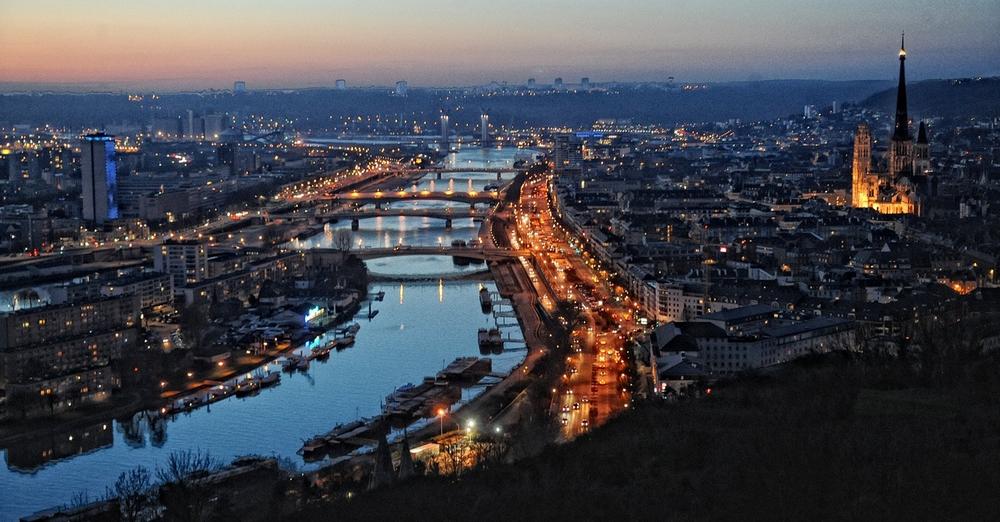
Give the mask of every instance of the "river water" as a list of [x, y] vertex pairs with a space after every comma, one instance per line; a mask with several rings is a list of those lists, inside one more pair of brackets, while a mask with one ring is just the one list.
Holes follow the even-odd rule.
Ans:
[[[492, 316], [481, 313], [478, 298], [480, 282], [432, 282], [422, 283], [373, 283], [371, 292], [385, 291], [385, 299], [372, 305], [379, 313], [371, 322], [363, 317], [355, 346], [332, 355], [327, 362], [314, 361], [306, 374], [283, 375], [281, 383], [249, 398], [232, 398], [153, 424], [141, 415], [124, 424], [108, 419], [75, 431], [42, 437], [0, 451], [0, 520], [13, 520], [36, 511], [69, 502], [81, 492], [93, 499], [102, 495], [120, 473], [140, 464], [154, 470], [174, 451], [203, 450], [226, 463], [239, 455], [256, 454], [281, 456], [300, 466], [304, 463], [296, 453], [303, 440], [343, 422], [379, 413], [382, 400], [397, 387], [433, 375], [458, 356], [480, 355], [477, 344], [477, 329], [495, 325]], [[393, 244], [430, 245], [475, 237], [479, 223], [457, 224], [449, 231], [437, 220], [406, 218], [363, 220], [356, 236], [366, 245], [379, 245], [388, 236]], [[369, 260], [370, 270], [380, 274], [443, 274], [468, 270], [481, 270], [484, 266], [458, 267], [446, 256], [414, 256]], [[504, 166], [528, 154], [518, 150], [475, 149], [458, 152], [447, 159], [450, 166]], [[516, 349], [493, 357], [493, 371], [505, 373], [519, 364], [526, 353]], [[301, 242], [299, 248], [323, 247], [326, 233]], [[478, 188], [496, 180], [495, 175], [470, 173]], [[521, 338], [516, 324], [502, 328], [505, 335]], [[474, 387], [464, 392], [466, 400], [482, 390]], [[466, 183], [461, 174], [454, 174], [456, 184]], [[492, 281], [484, 285], [495, 292]]]

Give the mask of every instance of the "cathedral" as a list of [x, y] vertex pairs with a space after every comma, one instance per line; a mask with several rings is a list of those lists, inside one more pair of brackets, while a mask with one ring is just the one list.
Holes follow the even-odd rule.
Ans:
[[867, 124], [861, 123], [855, 132], [852, 172], [852, 206], [856, 208], [871, 208], [883, 214], [922, 214], [924, 204], [930, 192], [930, 169], [929, 146], [925, 124], [921, 121], [915, 142], [911, 134], [907, 106], [905, 75], [906, 53], [904, 40], [899, 51], [899, 76], [894, 129], [891, 136], [884, 164], [880, 162], [877, 171], [872, 156], [872, 136]]

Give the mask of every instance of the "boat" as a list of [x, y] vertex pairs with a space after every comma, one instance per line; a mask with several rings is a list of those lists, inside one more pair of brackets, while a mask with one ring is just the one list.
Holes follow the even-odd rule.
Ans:
[[262, 377], [259, 381], [261, 387], [269, 387], [275, 385], [279, 383], [281, 378], [280, 372], [276, 371], [270, 371], [266, 376]]
[[355, 340], [355, 335], [346, 335], [343, 337], [335, 339], [330, 343], [331, 347], [337, 349], [338, 351], [348, 347], [354, 344]]
[[289, 354], [282, 363], [282, 370], [288, 372], [292, 372], [296, 370], [307, 370], [309, 367], [309, 360], [305, 357], [298, 354]]
[[327, 433], [319, 435], [305, 441], [298, 452], [306, 461], [318, 460], [331, 453], [338, 447], [351, 446], [348, 441], [339, 438], [361, 428], [366, 426], [367, 419], [360, 419], [347, 423], [339, 424]]
[[236, 384], [235, 395], [238, 397], [245, 397], [259, 392], [261, 385], [257, 379], [252, 377]]
[[502, 353], [503, 347], [503, 340], [501, 334], [497, 328], [488, 329], [484, 328], [480, 328], [478, 332], [478, 342], [481, 354], [491, 353], [496, 354]]
[[483, 313], [490, 313], [492, 310], [492, 301], [489, 290], [483, 286], [479, 292], [479, 298], [481, 306]]
[[314, 359], [325, 359], [329, 357], [331, 350], [336, 346], [331, 342], [324, 346], [316, 347], [311, 349], [310, 357]]

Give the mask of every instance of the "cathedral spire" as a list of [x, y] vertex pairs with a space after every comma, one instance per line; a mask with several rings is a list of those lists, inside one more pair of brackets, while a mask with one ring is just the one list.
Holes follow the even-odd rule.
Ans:
[[897, 99], [894, 132], [892, 138], [893, 140], [904, 141], [911, 139], [909, 132], [909, 121], [907, 109], [906, 87], [905, 76], [905, 61], [906, 57], [905, 44], [905, 32], [901, 37], [901, 46], [899, 54], [899, 81], [897, 91]]

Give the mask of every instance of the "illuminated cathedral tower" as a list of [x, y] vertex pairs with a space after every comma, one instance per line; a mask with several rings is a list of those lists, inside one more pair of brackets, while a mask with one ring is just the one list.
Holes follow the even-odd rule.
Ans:
[[873, 167], [872, 140], [869, 126], [865, 123], [859, 124], [855, 136], [852, 169], [852, 206], [856, 208], [871, 208], [885, 214], [920, 214], [931, 184], [929, 176], [931, 168], [926, 126], [921, 122], [915, 144], [910, 132], [905, 75], [906, 52], [904, 39], [899, 52], [899, 74], [894, 125], [886, 154], [885, 171], [877, 172]]
[[872, 139], [868, 125], [862, 122], [858, 126], [855, 134], [852, 170], [852, 206], [856, 208], [869, 208], [869, 200], [874, 195], [870, 193], [873, 186], [871, 178], [871, 167], [872, 163], [871, 154]]

